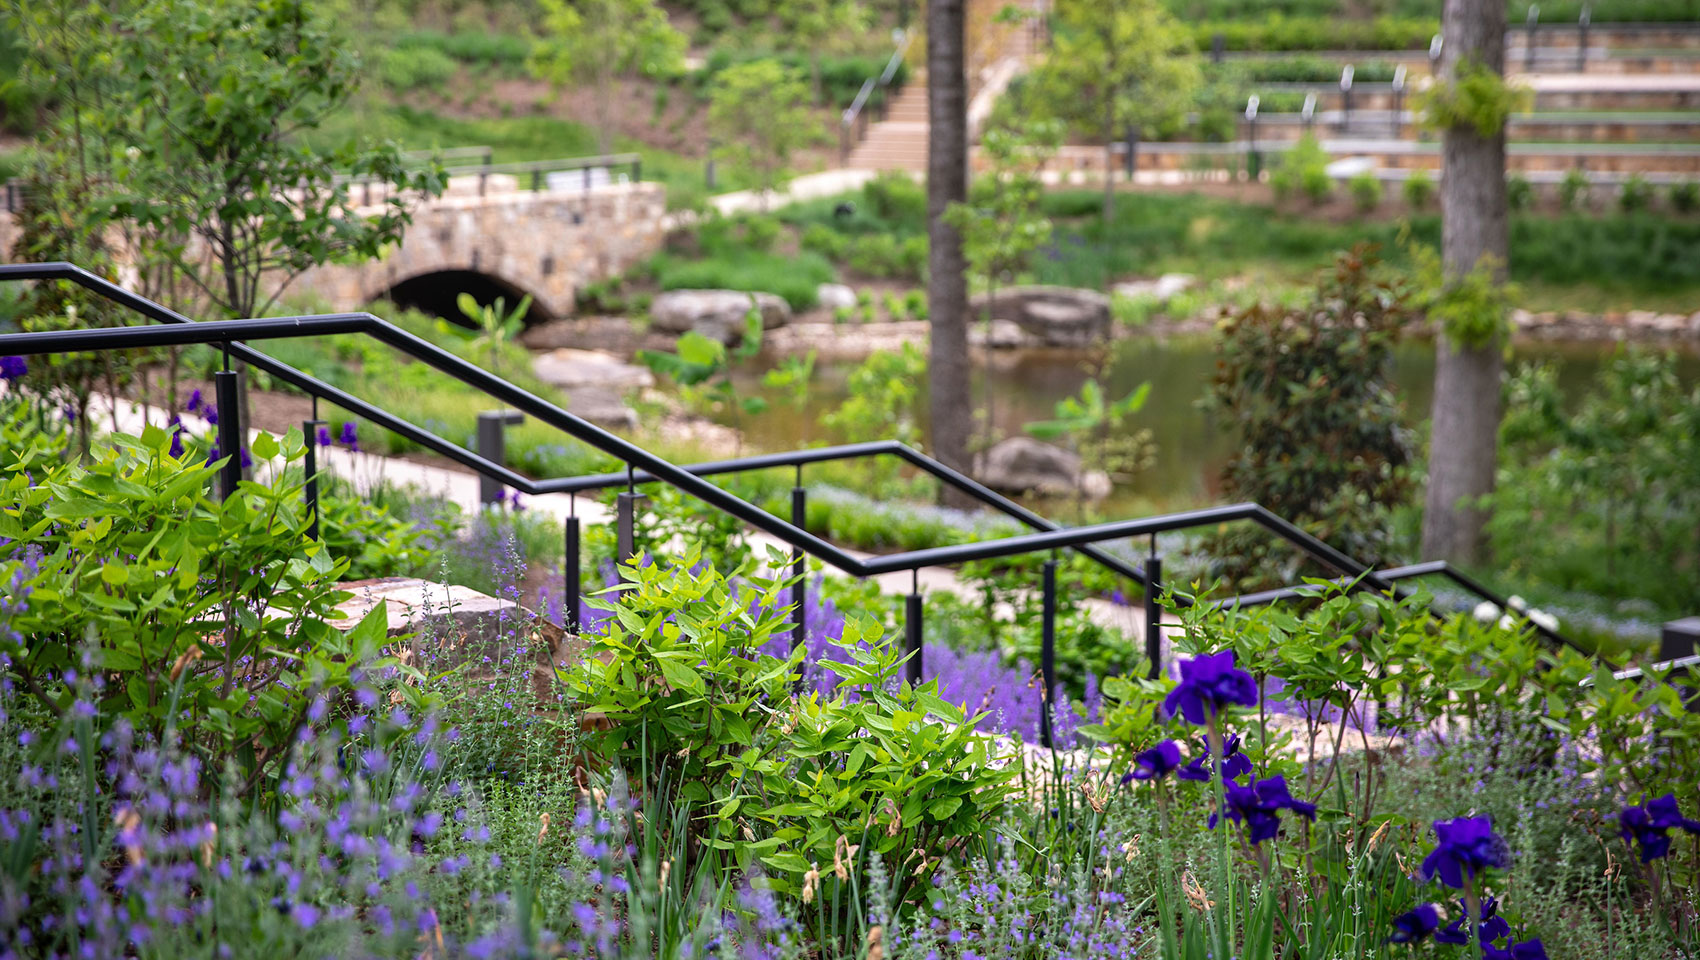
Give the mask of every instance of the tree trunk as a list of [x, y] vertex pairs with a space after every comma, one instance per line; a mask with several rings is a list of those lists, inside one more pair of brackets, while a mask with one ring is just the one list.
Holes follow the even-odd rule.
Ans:
[[[932, 0], [927, 7], [927, 47], [929, 140], [928, 163], [929, 276], [928, 281], [930, 332], [930, 431], [933, 456], [954, 469], [969, 471], [966, 449], [973, 422], [967, 344], [967, 307], [966, 266], [960, 233], [944, 217], [951, 204], [967, 201], [967, 101], [964, 53], [964, 0]], [[967, 498], [947, 485], [940, 498], [947, 505], [964, 506]]]
[[[1486, 516], [1473, 502], [1494, 489], [1503, 359], [1498, 341], [1479, 347], [1450, 342], [1443, 331], [1437, 331], [1437, 361], [1422, 549], [1423, 557], [1468, 563], [1480, 557]], [[1441, 191], [1443, 265], [1449, 283], [1472, 272], [1485, 256], [1492, 258], [1501, 281], [1509, 251], [1504, 132], [1483, 138], [1472, 126], [1459, 126], [1444, 131]], [[1443, 27], [1443, 76], [1452, 77], [1461, 63], [1475, 62], [1502, 74], [1505, 7], [1499, 0], [1445, 0]]]

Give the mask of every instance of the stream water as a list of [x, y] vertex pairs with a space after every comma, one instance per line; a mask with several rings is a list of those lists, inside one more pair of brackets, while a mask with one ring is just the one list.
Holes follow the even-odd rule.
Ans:
[[[1150, 430], [1158, 447], [1155, 466], [1122, 486], [1104, 509], [1112, 517], [1142, 506], [1168, 509], [1221, 500], [1218, 477], [1234, 442], [1198, 404], [1216, 366], [1212, 342], [1206, 335], [1162, 338], [1142, 337], [1119, 341], [1110, 348], [1104, 384], [1112, 397], [1122, 397], [1149, 379], [1153, 387], [1144, 409], [1133, 418], [1134, 426]], [[1103, 357], [1084, 350], [1002, 350], [974, 367], [976, 399], [989, 376], [994, 389], [996, 424], [1005, 436], [1021, 433], [1024, 423], [1052, 417], [1056, 401], [1075, 394]], [[836, 440], [820, 426], [821, 417], [844, 400], [847, 376], [855, 362], [820, 363], [807, 406], [800, 411], [775, 397], [769, 411], [741, 423], [752, 450], [795, 449], [805, 440]], [[1529, 341], [1514, 344], [1512, 365], [1543, 361], [1556, 366], [1562, 386], [1573, 401], [1580, 397], [1617, 346], [1613, 343]], [[1427, 419], [1432, 398], [1435, 359], [1432, 343], [1411, 340], [1396, 350], [1392, 374], [1405, 405], [1407, 421], [1414, 425]], [[782, 359], [764, 353], [739, 374], [739, 390], [760, 392], [761, 373]], [[1686, 384], [1700, 383], [1700, 354], [1690, 348], [1679, 353], [1679, 371]], [[924, 426], [926, 406], [924, 396], [917, 412]]]

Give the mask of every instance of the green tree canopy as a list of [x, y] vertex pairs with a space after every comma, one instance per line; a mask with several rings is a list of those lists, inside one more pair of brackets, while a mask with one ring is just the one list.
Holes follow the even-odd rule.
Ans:
[[715, 76], [708, 116], [709, 126], [736, 162], [752, 172], [762, 190], [771, 192], [782, 178], [793, 154], [799, 149], [821, 139], [821, 133], [808, 107], [808, 88], [794, 72], [773, 59], [761, 59], [730, 67]]
[[543, 35], [532, 52], [531, 67], [533, 73], [556, 87], [585, 86], [593, 88], [599, 148], [604, 154], [612, 151], [613, 84], [620, 78], [638, 76], [652, 78], [672, 76], [682, 70], [686, 38], [671, 26], [664, 11], [651, 0], [541, 0]]

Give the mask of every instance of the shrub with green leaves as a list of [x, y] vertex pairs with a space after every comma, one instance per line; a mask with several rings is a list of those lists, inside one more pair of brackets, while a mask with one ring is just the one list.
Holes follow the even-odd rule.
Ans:
[[[172, 435], [151, 426], [138, 438], [119, 434], [88, 463], [62, 463], [33, 450], [0, 470], [5, 506], [0, 508], [0, 580], [20, 572], [32, 602], [11, 623], [16, 633], [0, 638], [12, 672], [52, 712], [66, 707], [48, 694], [44, 679], [84, 668], [83, 650], [90, 649], [91, 669], [107, 677], [100, 708], [103, 716], [127, 718], [137, 730], [158, 735], [169, 725], [183, 730], [187, 745], [212, 770], [234, 762], [249, 788], [260, 782], [288, 751], [312, 697], [346, 691], [360, 664], [395, 665], [378, 657], [388, 624], [381, 611], [346, 634], [332, 611], [350, 595], [335, 589], [349, 565], [305, 537], [306, 520], [299, 485], [243, 483], [236, 494], [221, 502], [208, 499], [216, 470], [197, 455], [172, 456]], [[255, 460], [293, 463], [305, 454], [298, 431], [280, 441], [263, 434], [252, 443]]]
[[1433, 202], [1436, 187], [1433, 177], [1426, 169], [1419, 168], [1411, 171], [1401, 188], [1404, 201], [1411, 209], [1420, 211], [1428, 209]]
[[[890, 856], [918, 848], [931, 855], [953, 839], [978, 835], [985, 819], [1002, 809], [1011, 772], [995, 770], [989, 740], [976, 732], [961, 708], [939, 699], [936, 681], [915, 688], [897, 680], [903, 659], [869, 622], [851, 619], [837, 643], [849, 660], [826, 665], [839, 678], [834, 695], [796, 694], [802, 650], [781, 659], [764, 650], [790, 643], [789, 581], [752, 575], [747, 567], [724, 574], [705, 564], [694, 546], [674, 559], [620, 567], [621, 585], [591, 602], [612, 611], [607, 632], [592, 643], [583, 664], [563, 677], [585, 710], [606, 720], [606, 728], [586, 733], [584, 744], [598, 763], [619, 767], [654, 790], [665, 783], [692, 806], [693, 827], [709, 847], [727, 852], [740, 866], [766, 869], [779, 889], [796, 890], [813, 866], [843, 855], [845, 842]], [[766, 566], [783, 570], [787, 558], [773, 551]]]
[[[1224, 497], [1255, 501], [1357, 559], [1372, 563], [1387, 555], [1391, 533], [1389, 506], [1403, 502], [1410, 489], [1411, 440], [1401, 421], [1401, 405], [1388, 380], [1392, 351], [1414, 316], [1405, 284], [1381, 271], [1373, 252], [1361, 249], [1340, 256], [1333, 270], [1322, 278], [1310, 304], [1293, 309], [1258, 303], [1230, 319], [1220, 329], [1217, 372], [1205, 402], [1238, 437], [1239, 447], [1223, 470]], [[1299, 561], [1291, 551], [1272, 551], [1266, 537], [1226, 534], [1215, 539], [1216, 571], [1237, 587], [1293, 581]]]
[[1669, 197], [1671, 208], [1677, 212], [1690, 215], [1700, 208], [1700, 184], [1692, 180], [1688, 180], [1672, 184], [1669, 189]]
[[1509, 208], [1515, 211], [1521, 211], [1529, 209], [1534, 203], [1534, 192], [1533, 187], [1528, 179], [1520, 174], [1513, 173], [1507, 177], [1507, 201]]
[[1620, 208], [1626, 213], [1635, 213], [1647, 210], [1651, 205], [1653, 197], [1653, 188], [1641, 174], [1633, 174], [1622, 184], [1618, 199]]
[[1354, 176], [1349, 182], [1348, 186], [1356, 209], [1363, 214], [1371, 213], [1381, 204], [1383, 190], [1380, 180], [1373, 171], [1364, 171]]
[[1327, 200], [1333, 189], [1333, 182], [1327, 171], [1328, 155], [1314, 135], [1307, 133], [1286, 153], [1270, 176], [1270, 183], [1278, 200], [1284, 202], [1301, 193], [1316, 205]]
[[1588, 205], [1590, 190], [1590, 183], [1586, 175], [1581, 169], [1573, 168], [1566, 172], [1559, 185], [1559, 196], [1562, 207], [1568, 211], [1583, 209]]

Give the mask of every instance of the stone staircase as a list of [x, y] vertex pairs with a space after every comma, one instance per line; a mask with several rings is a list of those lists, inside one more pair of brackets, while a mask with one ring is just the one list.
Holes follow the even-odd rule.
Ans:
[[869, 125], [867, 135], [853, 150], [846, 165], [850, 169], [925, 171], [927, 163], [928, 141], [927, 86], [924, 75], [917, 75], [908, 82], [890, 104], [884, 118]]

